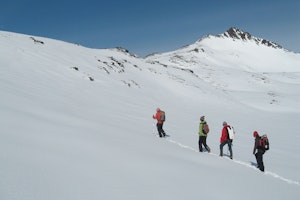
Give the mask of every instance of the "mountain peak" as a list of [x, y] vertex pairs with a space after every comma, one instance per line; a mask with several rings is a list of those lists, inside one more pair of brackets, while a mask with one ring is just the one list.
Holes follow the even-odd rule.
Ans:
[[245, 40], [249, 39], [249, 41], [252, 37], [250, 33], [246, 32], [243, 31], [237, 28], [232, 27], [228, 29], [223, 35], [227, 37], [230, 37], [236, 39], [241, 39]]
[[231, 27], [224, 33], [220, 35], [217, 36], [220, 37], [226, 37], [230, 38], [235, 39], [246, 41], [255, 41], [258, 45], [261, 44], [266, 46], [275, 48], [276, 49], [282, 49], [282, 46], [279, 45], [275, 43], [265, 39], [259, 38], [253, 36], [249, 33], [237, 28], [233, 27]]

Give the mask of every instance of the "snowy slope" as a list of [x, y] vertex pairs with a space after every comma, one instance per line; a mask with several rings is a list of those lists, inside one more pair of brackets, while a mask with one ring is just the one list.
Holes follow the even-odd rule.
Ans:
[[[254, 192], [265, 187], [265, 192], [260, 194], [261, 198], [274, 199], [298, 199], [300, 195], [299, 155], [297, 154], [299, 134], [295, 131], [300, 121], [299, 105], [300, 63], [300, 55], [278, 48], [263, 46], [249, 40], [245, 41], [228, 37], [210, 36], [179, 50], [142, 59], [121, 48], [96, 50], [51, 39], [5, 32], [0, 32], [0, 88], [1, 94], [0, 107], [1, 113], [0, 128], [0, 199], [177, 199], [197, 198], [201, 194], [203, 198], [216, 199], [253, 199]], [[261, 173], [250, 164], [256, 160], [252, 154], [253, 142], [252, 133], [255, 129], [260, 133], [267, 133], [271, 141], [271, 149], [265, 156], [266, 173]], [[224, 120], [233, 125], [237, 133], [233, 148], [234, 160], [218, 157], [219, 138]], [[213, 153], [198, 153], [197, 148], [199, 119], [200, 115], [205, 115], [211, 130], [208, 141]], [[156, 137], [155, 122], [151, 119], [156, 107], [160, 107], [168, 113], [164, 129], [172, 136], [164, 139]], [[234, 192], [229, 191], [230, 185], [234, 185]]]

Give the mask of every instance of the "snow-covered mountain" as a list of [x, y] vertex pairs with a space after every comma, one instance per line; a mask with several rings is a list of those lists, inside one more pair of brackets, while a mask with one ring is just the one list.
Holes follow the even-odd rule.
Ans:
[[[172, 52], [151, 55], [145, 58], [141, 58], [122, 48], [108, 49], [91, 49], [77, 45], [51, 39], [0, 31], [0, 88], [1, 94], [0, 107], [1, 113], [0, 128], [0, 199], [183, 199], [202, 197], [212, 199], [253, 199], [257, 195], [263, 199], [298, 199], [300, 195], [300, 182], [297, 126], [300, 122], [300, 54], [289, 51], [273, 42], [255, 37], [236, 28], [231, 28], [224, 33], [216, 36], [209, 35], [192, 44]], [[256, 161], [252, 154], [254, 129], [261, 134], [268, 134], [272, 148], [264, 156], [266, 172], [261, 174], [251, 163]], [[235, 127], [236, 134], [233, 148], [234, 160], [219, 157], [219, 142], [223, 120]], [[205, 115], [210, 127], [208, 143], [212, 150], [211, 154], [198, 152], [198, 125], [200, 115]], [[157, 106], [166, 111], [167, 119], [164, 128], [171, 137], [162, 139], [157, 137], [155, 123], [152, 117]]]
[[[300, 107], [299, 96], [295, 98], [285, 98], [289, 95], [299, 93], [299, 82], [300, 54], [291, 52], [284, 49], [281, 46], [267, 40], [254, 37], [247, 33], [235, 28], [231, 28], [223, 34], [215, 36], [210, 35], [200, 40], [193, 44], [172, 52], [152, 55], [146, 58], [147, 62], [180, 69], [185, 70], [217, 89], [230, 94], [230, 98], [233, 98], [239, 102], [254, 107], [260, 107], [261, 109], [280, 110], [289, 110], [294, 111], [295, 107]], [[242, 91], [248, 93], [245, 95], [240, 95], [236, 93]], [[293, 101], [292, 105], [289, 101]]]

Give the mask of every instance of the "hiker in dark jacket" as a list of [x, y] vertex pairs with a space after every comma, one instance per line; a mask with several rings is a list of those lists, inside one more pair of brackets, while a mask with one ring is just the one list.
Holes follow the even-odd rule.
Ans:
[[161, 112], [160, 108], [158, 108], [156, 109], [156, 113], [157, 114], [153, 115], [153, 119], [156, 119], [157, 121], [157, 128], [159, 135], [159, 137], [166, 137], [166, 134], [164, 130], [163, 131], [163, 127], [164, 121], [161, 120], [161, 116], [162, 110]]
[[254, 145], [253, 154], [255, 155], [257, 163], [257, 168], [259, 168], [263, 173], [264, 171], [263, 154], [265, 153], [265, 149], [259, 146], [259, 143], [260, 137], [257, 131], [254, 131], [253, 136], [255, 137], [255, 141]]

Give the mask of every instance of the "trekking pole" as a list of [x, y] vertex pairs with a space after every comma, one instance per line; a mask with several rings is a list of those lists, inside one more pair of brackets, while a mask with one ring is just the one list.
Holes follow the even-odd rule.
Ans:
[[154, 123], [152, 123], [152, 132], [154, 135]]
[[153, 125], [152, 132], [155, 136], [155, 123], [153, 121]]

